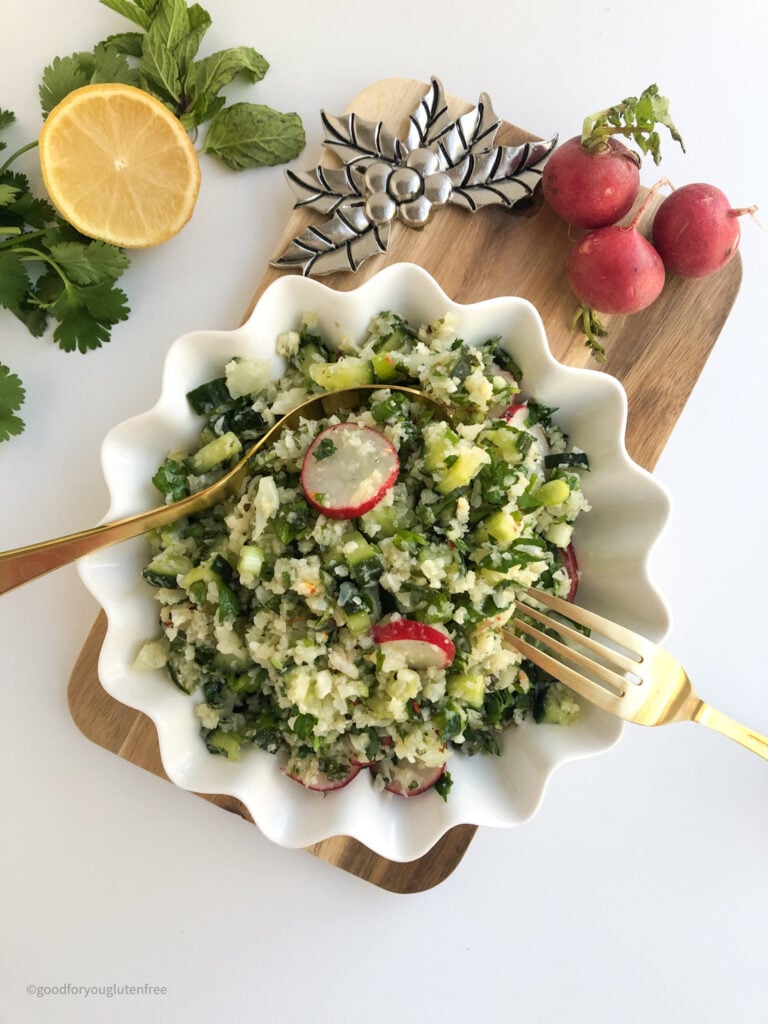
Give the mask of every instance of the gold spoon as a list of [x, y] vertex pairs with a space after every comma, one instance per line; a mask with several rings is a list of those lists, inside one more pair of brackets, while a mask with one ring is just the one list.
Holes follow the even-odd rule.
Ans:
[[344, 389], [315, 396], [293, 409], [274, 424], [248, 450], [236, 465], [211, 485], [179, 501], [69, 535], [0, 553], [0, 595], [92, 552], [140, 535], [216, 504], [236, 493], [249, 471], [251, 458], [265, 446], [274, 441], [284, 429], [296, 426], [301, 419], [318, 419], [344, 409], [358, 408], [370, 392], [383, 389], [404, 393], [413, 399], [427, 404], [444, 418], [448, 415], [447, 407], [427, 394], [412, 388], [386, 384], [373, 384]]

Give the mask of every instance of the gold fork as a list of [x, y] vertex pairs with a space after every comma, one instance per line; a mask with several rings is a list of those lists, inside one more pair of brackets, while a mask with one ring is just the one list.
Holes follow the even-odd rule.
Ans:
[[[516, 602], [516, 614], [505, 630], [505, 640], [536, 665], [600, 708], [628, 721], [647, 726], [656, 726], [672, 722], [693, 721], [717, 731], [768, 760], [768, 738], [742, 725], [716, 710], [698, 696], [681, 664], [663, 648], [638, 634], [605, 618], [540, 590], [530, 588], [525, 593], [527, 600]], [[589, 636], [563, 622], [560, 616], [589, 630]], [[614, 646], [609, 646], [594, 637], [597, 633]], [[537, 605], [543, 605], [558, 617], [541, 610]]]

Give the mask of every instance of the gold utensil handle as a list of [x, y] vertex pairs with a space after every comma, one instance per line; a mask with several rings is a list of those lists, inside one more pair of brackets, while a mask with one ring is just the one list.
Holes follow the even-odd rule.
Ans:
[[[69, 535], [0, 553], [0, 595], [25, 583], [72, 562], [85, 555], [108, 546], [135, 537], [177, 519], [195, 506], [194, 495], [187, 499]], [[188, 503], [192, 508], [185, 508]]]
[[768, 761], [768, 738], [756, 732], [729, 718], [703, 701], [694, 715], [693, 720], [710, 728], [728, 737], [764, 758]]

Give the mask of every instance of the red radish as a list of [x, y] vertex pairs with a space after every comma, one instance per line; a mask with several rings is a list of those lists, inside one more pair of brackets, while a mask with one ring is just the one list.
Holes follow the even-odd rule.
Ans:
[[736, 253], [740, 239], [739, 216], [754, 212], [755, 208], [733, 209], [724, 193], [713, 186], [696, 182], [677, 189], [663, 201], [656, 214], [652, 230], [653, 243], [669, 272], [688, 278], [696, 278], [708, 276], [726, 265]]
[[285, 774], [294, 781], [313, 791], [323, 792], [341, 789], [350, 783], [361, 771], [361, 765], [349, 764], [347, 774], [339, 778], [332, 779], [325, 773], [320, 771], [312, 772], [303, 775], [295, 770], [285, 769]]
[[575, 550], [572, 543], [560, 552], [563, 566], [571, 582], [570, 590], [566, 596], [566, 600], [570, 601], [574, 601], [578, 590], [579, 580], [579, 567]]
[[374, 626], [372, 632], [373, 640], [386, 650], [402, 653], [409, 667], [414, 669], [434, 667], [445, 668], [452, 662], [455, 656], [455, 646], [447, 634], [433, 626], [407, 619], [400, 619], [385, 624]]
[[582, 305], [606, 314], [630, 314], [644, 309], [656, 299], [662, 290], [665, 280], [665, 269], [661, 258], [652, 245], [636, 230], [637, 217], [627, 228], [616, 225], [596, 229], [587, 234], [571, 252], [567, 270], [570, 286]]
[[[412, 797], [423, 793], [433, 787], [443, 774], [445, 770], [445, 764], [438, 767], [417, 766], [405, 761], [401, 761], [391, 768], [389, 780], [384, 787], [387, 791], [402, 797]], [[373, 768], [374, 774], [378, 771]]]
[[368, 427], [352, 423], [340, 423], [323, 430], [314, 440], [307, 451], [302, 465], [301, 484], [308, 502], [329, 518], [345, 519], [359, 517], [374, 507], [395, 483], [399, 469], [399, 461], [396, 449], [386, 436]]
[[582, 145], [582, 136], [576, 136], [555, 149], [544, 168], [541, 183], [544, 196], [554, 212], [569, 224], [584, 228], [596, 228], [616, 223], [629, 213], [638, 195], [640, 184], [639, 157], [619, 141], [610, 137], [603, 140], [599, 148], [592, 149]]
[[527, 409], [527, 403], [523, 402], [518, 403], [514, 402], [505, 409], [500, 418], [509, 422], [520, 412]]

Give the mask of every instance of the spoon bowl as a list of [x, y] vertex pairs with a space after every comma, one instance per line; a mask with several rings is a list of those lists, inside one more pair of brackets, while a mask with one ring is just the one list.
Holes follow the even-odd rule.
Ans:
[[403, 393], [412, 399], [428, 405], [432, 411], [444, 418], [449, 417], [447, 407], [426, 393], [410, 387], [387, 384], [370, 384], [315, 395], [280, 418], [259, 438], [255, 441], [236, 464], [213, 483], [181, 500], [79, 532], [0, 553], [0, 594], [8, 592], [23, 584], [74, 561], [92, 552], [143, 534], [215, 505], [237, 492], [250, 471], [251, 461], [256, 454], [279, 437], [283, 430], [295, 427], [303, 419], [319, 419], [341, 411], [358, 409], [372, 392], [385, 389]]

